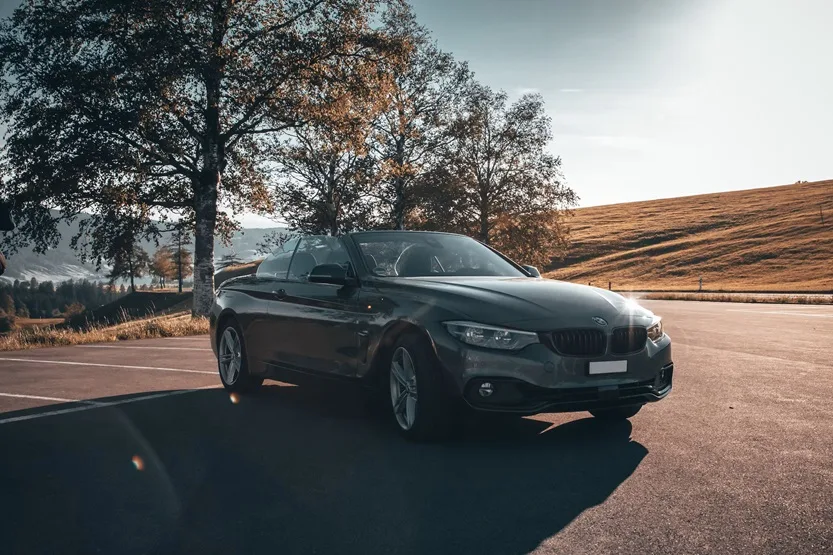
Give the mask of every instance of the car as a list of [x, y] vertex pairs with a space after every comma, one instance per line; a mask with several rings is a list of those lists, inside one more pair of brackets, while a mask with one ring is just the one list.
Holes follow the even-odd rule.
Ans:
[[348, 380], [382, 393], [390, 419], [407, 438], [429, 440], [447, 437], [461, 408], [480, 412], [525, 415], [547, 412], [588, 411], [598, 419], [621, 420], [635, 416], [643, 405], [663, 399], [672, 391], [673, 366], [670, 341], [659, 316], [617, 293], [594, 287], [543, 278], [535, 267], [519, 265], [487, 245], [463, 235], [415, 231], [367, 231], [335, 236], [295, 236], [261, 262], [255, 274], [233, 278], [219, 285], [210, 316], [211, 342], [223, 386], [233, 393], [255, 392], [266, 379], [305, 384], [309, 376]]

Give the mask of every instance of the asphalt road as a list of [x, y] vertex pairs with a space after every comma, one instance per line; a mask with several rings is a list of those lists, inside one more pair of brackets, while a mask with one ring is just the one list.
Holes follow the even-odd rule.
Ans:
[[368, 409], [361, 397], [343, 386], [318, 389], [273, 384], [258, 396], [235, 400], [218, 388], [214, 359], [205, 337], [0, 353], [0, 551], [7, 553], [273, 553], [394, 554], [441, 553], [833, 553], [833, 307], [645, 301], [663, 317], [674, 342], [675, 389], [665, 401], [647, 407], [628, 424], [605, 428], [585, 413], [541, 416], [512, 422], [470, 421], [458, 441], [437, 445], [409, 444]]

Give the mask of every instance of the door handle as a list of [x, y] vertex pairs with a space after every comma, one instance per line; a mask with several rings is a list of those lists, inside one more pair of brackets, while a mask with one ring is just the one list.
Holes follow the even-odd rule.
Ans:
[[287, 294], [285, 290], [286, 289], [279, 289], [276, 291], [272, 291], [273, 294], [277, 296], [277, 298], [281, 300], [285, 298], [286, 298]]

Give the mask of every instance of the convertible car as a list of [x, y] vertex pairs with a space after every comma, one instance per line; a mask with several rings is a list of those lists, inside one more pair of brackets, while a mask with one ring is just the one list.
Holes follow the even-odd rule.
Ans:
[[254, 274], [225, 281], [218, 289], [210, 318], [212, 348], [217, 356], [220, 377], [226, 389], [240, 393], [256, 391], [267, 377], [292, 383], [311, 375], [359, 382], [383, 393], [389, 414], [403, 434], [413, 439], [432, 439], [446, 435], [460, 406], [482, 411], [528, 415], [544, 412], [588, 411], [598, 418], [625, 419], [634, 416], [644, 404], [662, 399], [671, 392], [673, 369], [670, 341], [659, 317], [618, 294], [598, 288], [541, 278], [537, 268], [519, 265], [488, 246], [466, 236], [433, 232], [376, 231], [352, 233], [341, 237], [309, 236], [293, 238], [266, 258]]

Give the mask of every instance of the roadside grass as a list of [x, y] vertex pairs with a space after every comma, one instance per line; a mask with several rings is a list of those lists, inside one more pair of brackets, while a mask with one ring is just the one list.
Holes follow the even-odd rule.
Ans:
[[41, 327], [64, 323], [64, 318], [37, 318], [15, 317], [15, 324], [17, 327], [26, 328]]
[[641, 300], [670, 300], [693, 301], [773, 304], [801, 304], [824, 305], [833, 305], [833, 295], [813, 295], [791, 294], [775, 295], [771, 294], [761, 295], [742, 293], [688, 293], [656, 292], [640, 294], [635, 297]]
[[75, 345], [136, 339], [191, 336], [208, 333], [208, 319], [203, 317], [193, 318], [189, 313], [185, 313], [130, 321], [110, 326], [99, 325], [80, 330], [74, 330], [70, 328], [58, 328], [54, 326], [38, 326], [17, 329], [0, 338], [0, 351], [20, 350], [44, 347]]

